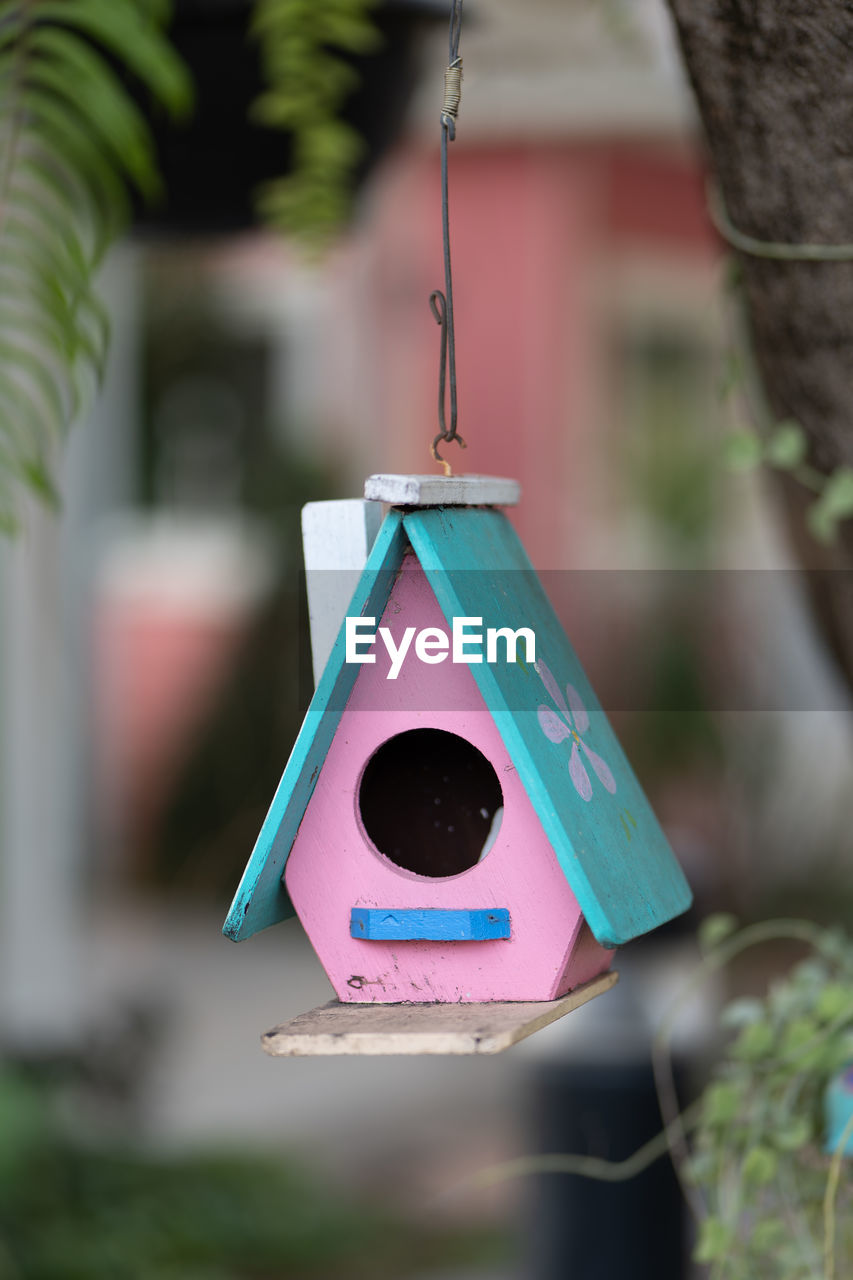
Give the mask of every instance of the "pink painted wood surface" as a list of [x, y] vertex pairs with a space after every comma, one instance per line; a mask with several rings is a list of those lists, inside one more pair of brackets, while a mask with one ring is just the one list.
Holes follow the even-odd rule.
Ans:
[[[287, 864], [285, 881], [300, 919], [342, 1002], [462, 1002], [551, 1000], [608, 968], [611, 956], [587, 935], [578, 904], [559, 866], [468, 667], [448, 662], [429, 667], [410, 655], [396, 682], [385, 678], [390, 663], [382, 645], [375, 646], [377, 662], [362, 669], [310, 801]], [[459, 734], [479, 749], [495, 768], [505, 797], [503, 820], [494, 846], [482, 861], [464, 873], [441, 879], [418, 876], [396, 866], [376, 850], [363, 830], [358, 810], [358, 789], [362, 771], [375, 750], [390, 737], [414, 728], [435, 728]], [[509, 908], [513, 935], [509, 940], [446, 943], [366, 941], [349, 936], [351, 908]], [[448, 628], [417, 561], [409, 555], [382, 619], [398, 643], [405, 626]], [[577, 965], [572, 960], [577, 939], [582, 939]]]

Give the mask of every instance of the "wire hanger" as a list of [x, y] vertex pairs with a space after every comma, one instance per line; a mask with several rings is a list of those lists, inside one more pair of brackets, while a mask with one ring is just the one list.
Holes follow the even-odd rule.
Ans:
[[[455, 442], [465, 449], [465, 441], [457, 432], [457, 387], [455, 337], [449, 219], [448, 180], [448, 143], [455, 139], [457, 118], [461, 97], [462, 59], [459, 53], [463, 0], [453, 0], [449, 28], [449, 58], [444, 77], [444, 98], [440, 117], [441, 127], [441, 205], [445, 288], [432, 291], [429, 301], [432, 313], [441, 330], [438, 406], [439, 431], [431, 445], [432, 458], [443, 466], [447, 476], [453, 474], [449, 461], [439, 453], [438, 444]], [[447, 397], [449, 381], [449, 427], [447, 420]]]

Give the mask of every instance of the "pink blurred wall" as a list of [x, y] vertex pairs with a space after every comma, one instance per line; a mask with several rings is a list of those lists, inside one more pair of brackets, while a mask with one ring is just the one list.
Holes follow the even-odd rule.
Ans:
[[[610, 256], [625, 252], [707, 261], [714, 250], [698, 159], [681, 144], [605, 141], [450, 147], [450, 196], [459, 389], [459, 429], [469, 447], [446, 449], [454, 470], [512, 475], [522, 482], [524, 499], [513, 518], [538, 568], [568, 567], [590, 517], [594, 491], [581, 479], [590, 473], [608, 377], [606, 344], [593, 299], [595, 277]], [[329, 381], [329, 414], [337, 422], [342, 446], [355, 430], [367, 437], [361, 453], [368, 471], [432, 471], [428, 447], [437, 430], [438, 330], [427, 305], [431, 289], [443, 286], [437, 153], [409, 144], [389, 159], [375, 184], [361, 230], [337, 261], [333, 282], [338, 303], [331, 366], [355, 344], [359, 369], [354, 380]], [[368, 405], [369, 427], [358, 419]]]

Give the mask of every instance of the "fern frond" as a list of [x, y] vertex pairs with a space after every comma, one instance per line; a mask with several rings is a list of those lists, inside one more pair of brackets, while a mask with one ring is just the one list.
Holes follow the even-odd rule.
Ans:
[[310, 249], [321, 248], [340, 229], [351, 208], [354, 170], [363, 153], [364, 143], [358, 134], [338, 118], [342, 104], [359, 82], [353, 67], [334, 53], [366, 54], [379, 47], [382, 39], [369, 14], [377, 0], [255, 0], [251, 30], [260, 45], [267, 88], [252, 107], [254, 120], [292, 135], [292, 172], [287, 176], [267, 184], [258, 194], [258, 208], [264, 220], [305, 242]]
[[161, 29], [168, 10], [162, 0], [0, 0], [0, 531], [15, 528], [16, 494], [21, 484], [50, 503], [56, 500], [50, 469], [64, 431], [79, 412], [87, 390], [102, 376], [109, 334], [108, 318], [95, 290], [95, 274], [105, 252], [127, 224], [130, 186], [149, 199], [160, 191], [156, 161], [147, 121], [112, 66], [127, 68], [159, 102], [176, 115], [187, 110], [192, 92], [187, 72]]

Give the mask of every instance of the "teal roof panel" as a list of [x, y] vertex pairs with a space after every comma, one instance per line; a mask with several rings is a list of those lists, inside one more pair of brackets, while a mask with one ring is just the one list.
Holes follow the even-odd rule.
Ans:
[[473, 664], [471, 670], [594, 936], [605, 946], [619, 946], [684, 912], [692, 900], [685, 877], [509, 520], [499, 511], [487, 508], [426, 508], [405, 513], [404, 528], [446, 617], [482, 617], [482, 628], [532, 628], [536, 638], [536, 664], [502, 662]]
[[[330, 744], [333, 739], [349, 694], [362, 667], [344, 662], [345, 641], [343, 624], [334, 648], [320, 680], [222, 930], [236, 942], [295, 914], [281, 879], [288, 856]], [[393, 509], [384, 521], [348, 609], [348, 616], [381, 616], [407, 546], [400, 513]]]

